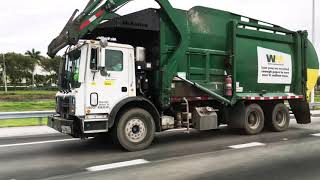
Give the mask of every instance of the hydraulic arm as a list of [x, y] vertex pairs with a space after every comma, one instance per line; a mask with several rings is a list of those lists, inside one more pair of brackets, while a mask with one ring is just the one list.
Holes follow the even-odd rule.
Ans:
[[[115, 12], [120, 8], [132, 0], [90, 0], [83, 12], [79, 16], [75, 17], [78, 11], [78, 10], [75, 11], [58, 37], [55, 38], [50, 44], [48, 48], [48, 55], [53, 58], [60, 50], [69, 45], [76, 45], [81, 38], [86, 34], [99, 26], [101, 22], [111, 19], [118, 16]], [[189, 41], [188, 34], [188, 27], [186, 27], [186, 23], [181, 20], [177, 15], [176, 10], [173, 8], [168, 0], [154, 0], [159, 4], [162, 10], [168, 18], [170, 22], [176, 28], [177, 32], [177, 36], [180, 40], [175, 49], [171, 57], [169, 57], [167, 65], [163, 69], [163, 76], [167, 77], [162, 79], [162, 84], [160, 96], [163, 108], [164, 107], [169, 104], [169, 97], [171, 86], [171, 82], [177, 71], [177, 67], [178, 61], [182, 60], [187, 50]]]
[[79, 10], [75, 10], [71, 17], [62, 31], [59, 36], [54, 39], [50, 44], [48, 48], [48, 55], [53, 58], [60, 50], [69, 45], [73, 45], [77, 44], [79, 40], [82, 36], [96, 28], [102, 21], [111, 19], [118, 16], [115, 12], [121, 7], [131, 0], [108, 0], [103, 3], [103, 0], [90, 0], [86, 7], [83, 11], [79, 16], [75, 17]]
[[[84, 35], [93, 30], [102, 22], [120, 16], [115, 13], [118, 9], [122, 7], [132, 0], [90, 0], [83, 12], [76, 17], [75, 17], [79, 10], [75, 10], [71, 17], [62, 31], [59, 36], [54, 39], [50, 44], [48, 48], [48, 55], [53, 58], [60, 50], [69, 45], [75, 45]], [[169, 18], [178, 31], [180, 36], [182, 38], [185, 31], [181, 25], [176, 17], [175, 12], [168, 0], [155, 0], [161, 7], [165, 13]]]

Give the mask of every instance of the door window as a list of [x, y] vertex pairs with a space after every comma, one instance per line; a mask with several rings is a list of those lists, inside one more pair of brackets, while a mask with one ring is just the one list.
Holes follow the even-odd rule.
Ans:
[[114, 50], [105, 50], [105, 62], [106, 68], [105, 66], [105, 71], [122, 71], [123, 69], [123, 55], [122, 51]]

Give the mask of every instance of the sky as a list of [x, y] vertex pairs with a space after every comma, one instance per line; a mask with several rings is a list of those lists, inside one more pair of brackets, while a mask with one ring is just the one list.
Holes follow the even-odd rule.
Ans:
[[[0, 53], [13, 52], [23, 53], [33, 48], [40, 51], [44, 55], [46, 54], [48, 45], [54, 37], [58, 35], [75, 9], [83, 10], [84, 6], [87, 4], [88, 0], [0, 0]], [[312, 19], [312, 0], [222, 0], [169, 0], [175, 8], [187, 10], [197, 5], [228, 11], [257, 19], [279, 25], [291, 30], [308, 30], [310, 39], [311, 39]], [[159, 7], [153, 0], [136, 0], [131, 2], [117, 12], [122, 15], [147, 8], [152, 7]], [[316, 47], [320, 56], [320, 23], [320, 1], [316, 0], [316, 43]]]

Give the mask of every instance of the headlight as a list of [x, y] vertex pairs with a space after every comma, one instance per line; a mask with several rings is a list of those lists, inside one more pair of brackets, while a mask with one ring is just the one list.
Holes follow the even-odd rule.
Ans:
[[71, 114], [75, 114], [75, 97], [71, 97], [70, 99], [69, 106], [69, 111]]
[[97, 106], [98, 104], [98, 94], [96, 93], [91, 93], [90, 96], [90, 105], [93, 106]]
[[60, 107], [59, 109], [60, 105], [59, 102], [60, 104], [59, 99], [59, 97], [56, 97], [56, 102], [55, 106], [56, 104], [55, 108], [57, 113], [60, 113]]

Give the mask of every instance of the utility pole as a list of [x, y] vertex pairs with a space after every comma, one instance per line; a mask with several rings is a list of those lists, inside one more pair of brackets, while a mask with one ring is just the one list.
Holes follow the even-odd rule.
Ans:
[[6, 69], [5, 54], [3, 54], [3, 71], [2, 75], [3, 73], [3, 77], [4, 85], [5, 93], [7, 93], [7, 84]]
[[[315, 43], [316, 40], [315, 37], [315, 0], [312, 0], [312, 42], [315, 46], [316, 41]], [[311, 103], [314, 103], [315, 101], [315, 89], [313, 89], [311, 93]]]

